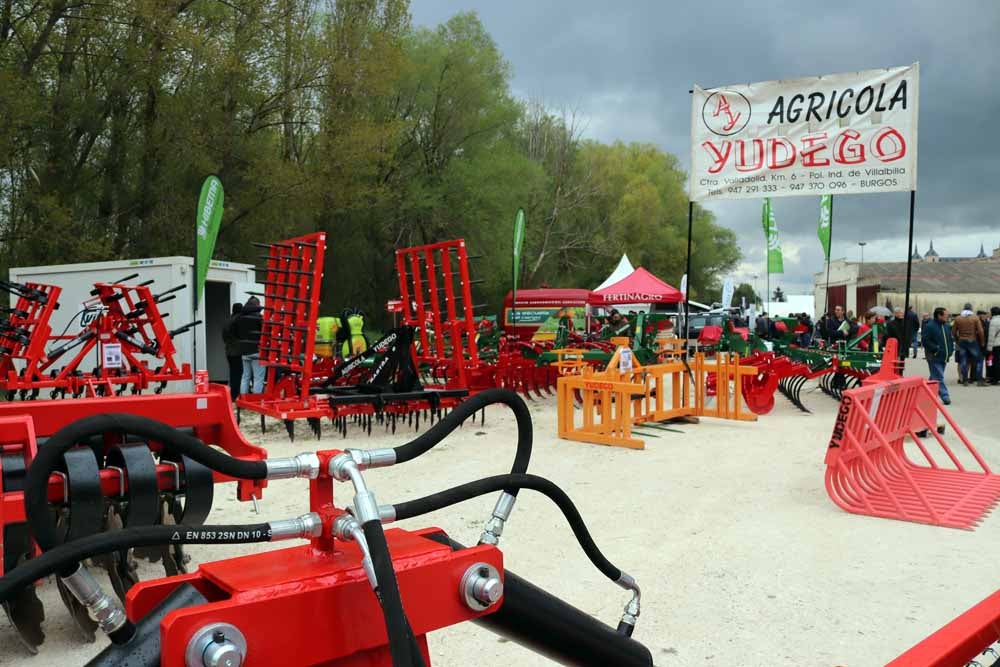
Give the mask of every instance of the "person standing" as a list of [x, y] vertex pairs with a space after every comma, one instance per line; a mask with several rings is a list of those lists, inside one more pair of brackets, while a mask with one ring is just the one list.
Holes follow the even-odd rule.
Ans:
[[905, 316], [910, 325], [909, 331], [913, 358], [916, 359], [919, 346], [919, 333], [921, 325], [921, 321], [914, 308], [911, 306]]
[[903, 361], [908, 357], [911, 339], [915, 334], [912, 323], [908, 323], [908, 318], [904, 315], [904, 311], [902, 307], [897, 306], [894, 310], [894, 317], [889, 323], [886, 328], [887, 338], [892, 338], [897, 340], [898, 348], [898, 358]]
[[762, 339], [769, 339], [771, 330], [771, 321], [766, 312], [762, 312], [755, 322], [755, 334]]
[[240, 349], [239, 338], [236, 332], [236, 322], [243, 309], [243, 304], [237, 302], [232, 304], [230, 316], [222, 329], [222, 334], [229, 371], [229, 384], [231, 400], [235, 401], [240, 394], [240, 388], [243, 372], [242, 359]]
[[979, 375], [984, 382], [988, 380], [987, 375], [986, 359], [990, 355], [991, 350], [987, 340], [988, 336], [990, 320], [990, 313], [984, 310], [979, 310], [976, 314], [982, 325], [984, 334], [980, 352], [979, 367]]
[[938, 393], [941, 400], [945, 405], [951, 405], [950, 396], [944, 380], [944, 372], [949, 359], [954, 349], [954, 345], [951, 328], [947, 325], [948, 314], [945, 308], [939, 307], [934, 310], [933, 319], [927, 322], [922, 335], [922, 340], [929, 369], [929, 379], [938, 383]]
[[956, 347], [962, 351], [962, 362], [960, 366], [960, 378], [959, 383], [976, 382], [977, 386], [986, 386], [980, 374], [980, 368], [981, 348], [986, 342], [981, 320], [972, 312], [972, 303], [966, 303], [960, 317], [956, 318], [952, 327], [952, 333], [956, 343]]
[[995, 306], [991, 308], [991, 317], [989, 325], [987, 340], [987, 349], [989, 349], [992, 355], [992, 364], [990, 367], [990, 384], [995, 385], [1000, 384], [1000, 307]]
[[258, 298], [252, 296], [247, 301], [236, 322], [236, 332], [238, 336], [242, 363], [242, 376], [239, 394], [244, 395], [249, 393], [258, 394], [262, 393], [266, 372], [266, 368], [259, 363], [259, 341], [261, 333], [262, 321], [261, 313], [263, 309]]
[[847, 316], [845, 318], [844, 309], [841, 305], [836, 305], [832, 315], [828, 315], [824, 318], [822, 328], [824, 337], [829, 347], [841, 340], [850, 340], [853, 336], [851, 335], [857, 331], [856, 327], [852, 328]]

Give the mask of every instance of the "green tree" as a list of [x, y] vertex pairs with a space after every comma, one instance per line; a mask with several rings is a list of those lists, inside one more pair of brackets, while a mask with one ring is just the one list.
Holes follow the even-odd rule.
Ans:
[[747, 283], [740, 283], [735, 289], [733, 293], [733, 299], [731, 304], [725, 304], [731, 306], [740, 306], [745, 298], [748, 306], [759, 302], [759, 297], [751, 285]]
[[[583, 121], [575, 114], [516, 99], [511, 90], [511, 67], [475, 13], [460, 13], [436, 28], [412, 28], [408, 0], [105, 0], [100, 2], [0, 0], [0, 267], [191, 253], [194, 213], [199, 187], [207, 174], [218, 174], [226, 189], [226, 208], [216, 252], [219, 258], [253, 262], [258, 254], [252, 244], [323, 230], [330, 240], [323, 284], [324, 309], [331, 314], [348, 305], [363, 308], [376, 325], [385, 324], [384, 301], [398, 295], [393, 252], [399, 247], [462, 237], [475, 255], [476, 301], [496, 309], [510, 284], [510, 231], [516, 209], [524, 206], [528, 217], [522, 285], [591, 286], [602, 280], [623, 252], [675, 285], [684, 271], [687, 204], [684, 175], [676, 158], [648, 144], [604, 144], [582, 138]], [[691, 295], [705, 299], [719, 289], [718, 278], [740, 257], [732, 235], [696, 206]]]

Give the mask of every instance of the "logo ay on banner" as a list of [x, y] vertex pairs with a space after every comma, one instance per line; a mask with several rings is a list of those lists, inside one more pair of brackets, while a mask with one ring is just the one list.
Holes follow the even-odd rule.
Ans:
[[692, 97], [692, 164], [690, 180], [691, 199], [698, 201], [721, 199], [900, 191], [916, 189], [919, 66], [913, 66], [752, 84], [705, 90], [695, 86]]

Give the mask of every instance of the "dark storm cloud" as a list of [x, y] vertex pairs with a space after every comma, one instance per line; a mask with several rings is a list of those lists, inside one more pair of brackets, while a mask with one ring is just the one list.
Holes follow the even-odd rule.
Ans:
[[[514, 91], [521, 97], [539, 99], [550, 107], [577, 110], [587, 118], [587, 135], [595, 139], [652, 142], [690, 163], [689, 90], [694, 82], [704, 87], [921, 63], [919, 139], [919, 188], [917, 198], [916, 241], [923, 251], [931, 237], [942, 256], [975, 253], [982, 241], [989, 252], [1000, 240], [1000, 3], [990, 0], [951, 3], [902, 1], [819, 3], [795, 2], [636, 2], [614, 3], [591, 0], [565, 2], [458, 0], [453, 2], [413, 0], [412, 13], [416, 24], [433, 25], [460, 11], [476, 11], [512, 65]], [[858, 241], [866, 241], [865, 259], [905, 259], [908, 193], [837, 197], [834, 226], [834, 256], [858, 259]], [[786, 274], [779, 282], [795, 290], [811, 285], [813, 272], [822, 269], [823, 260], [815, 234], [818, 197], [790, 197], [774, 201], [777, 221], [786, 250]], [[748, 263], [763, 265], [760, 201], [709, 204], [721, 223], [737, 232]]]

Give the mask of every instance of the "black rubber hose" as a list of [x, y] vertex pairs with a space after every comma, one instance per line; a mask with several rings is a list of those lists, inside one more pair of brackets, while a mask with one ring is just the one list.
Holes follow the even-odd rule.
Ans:
[[[511, 474], [523, 474], [527, 472], [532, 448], [533, 434], [530, 411], [522, 398], [514, 392], [506, 389], [490, 389], [478, 393], [474, 396], [460, 403], [446, 416], [426, 432], [409, 442], [394, 448], [397, 463], [405, 463], [425, 453], [438, 444], [466, 420], [485, 407], [495, 404], [503, 404], [508, 406], [514, 414], [517, 425], [517, 447], [514, 462], [511, 470]], [[517, 495], [517, 488], [504, 489], [513, 496]]]
[[18, 591], [37, 580], [53, 574], [67, 576], [74, 573], [80, 561], [98, 555], [132, 548], [176, 544], [240, 544], [266, 542], [271, 540], [271, 526], [267, 523], [241, 525], [163, 526], [145, 526], [92, 535], [67, 542], [20, 564], [0, 579], [0, 602], [6, 602]]
[[[622, 635], [609, 626], [508, 570], [503, 571], [503, 599], [498, 609], [477, 618], [472, 622], [548, 658], [556, 663], [576, 667], [652, 667], [653, 663], [650, 651], [638, 641]], [[450, 546], [454, 551], [466, 548], [441, 533], [426, 535], [427, 539]]]
[[404, 610], [387, 543], [381, 523], [376, 519], [361, 525], [370, 551], [374, 571], [378, 585], [377, 591], [381, 604], [385, 621], [391, 658], [393, 667], [425, 667], [424, 660]]
[[112, 413], [92, 416], [71, 423], [54, 434], [38, 452], [27, 472], [25, 486], [25, 510], [28, 522], [37, 544], [43, 552], [53, 548], [60, 543], [54, 517], [49, 510], [48, 493], [48, 479], [64, 453], [80, 443], [86, 443], [92, 438], [109, 432], [129, 434], [160, 443], [169, 450], [180, 453], [222, 474], [241, 479], [266, 479], [267, 465], [262, 461], [247, 461], [234, 458], [207, 445], [195, 437], [156, 420], [129, 414]]
[[425, 514], [499, 490], [511, 488], [525, 488], [537, 491], [547, 496], [558, 506], [567, 520], [582, 549], [597, 569], [614, 582], [618, 582], [622, 572], [607, 559], [597, 546], [589, 532], [583, 519], [568, 495], [551, 481], [535, 475], [521, 474], [509, 474], [489, 477], [455, 487], [418, 499], [393, 505], [396, 519], [401, 520]]

